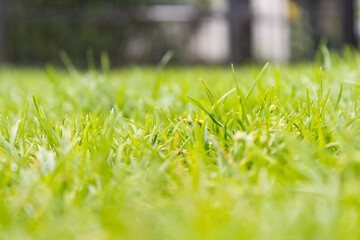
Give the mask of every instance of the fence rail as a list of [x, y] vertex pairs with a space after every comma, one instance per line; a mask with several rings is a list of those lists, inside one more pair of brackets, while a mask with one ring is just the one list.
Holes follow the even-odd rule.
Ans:
[[88, 21], [92, 22], [105, 21], [112, 23], [121, 22], [186, 22], [191, 22], [216, 13], [209, 11], [202, 11], [195, 7], [183, 5], [170, 6], [162, 5], [158, 6], [153, 6], [141, 7], [136, 7], [124, 9], [82, 9], [76, 8], [69, 9], [30, 7], [15, 9], [10, 9], [9, 15], [14, 15], [22, 20], [31, 21], [44, 21], [49, 20], [79, 22]]

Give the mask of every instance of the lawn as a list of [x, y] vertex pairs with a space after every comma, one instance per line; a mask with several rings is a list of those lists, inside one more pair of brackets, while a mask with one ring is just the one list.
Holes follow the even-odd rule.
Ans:
[[199, 239], [360, 239], [360, 233], [360, 69], [360, 54], [347, 53], [344, 57], [326, 56], [323, 69], [320, 63], [312, 63], [283, 66], [275, 64], [239, 67], [197, 67], [191, 68], [167, 67], [163, 68], [135, 67], [110, 71], [105, 62], [102, 69], [77, 70], [69, 64], [66, 71], [49, 66], [43, 69], [4, 67], [0, 70], [0, 239]]

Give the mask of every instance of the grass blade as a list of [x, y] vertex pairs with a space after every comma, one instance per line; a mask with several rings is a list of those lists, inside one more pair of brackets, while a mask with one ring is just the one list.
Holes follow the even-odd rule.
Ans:
[[200, 108], [202, 110], [211, 118], [214, 123], [221, 127], [223, 127], [223, 124], [217, 120], [213, 114], [197, 100], [193, 97], [189, 95], [187, 95], [187, 96], [193, 104]]
[[245, 100], [249, 100], [248, 99], [250, 96], [255, 87], [263, 74], [269, 65], [269, 63], [266, 63], [258, 75], [251, 88], [246, 96]]

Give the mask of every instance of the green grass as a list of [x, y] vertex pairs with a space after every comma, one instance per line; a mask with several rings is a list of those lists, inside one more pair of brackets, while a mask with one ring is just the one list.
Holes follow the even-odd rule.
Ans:
[[321, 69], [319, 64], [300, 64], [292, 66], [278, 66], [273, 64], [263, 67], [248, 66], [241, 68], [174, 68], [156, 69], [135, 67], [118, 71], [106, 69], [81, 72], [70, 67], [68, 72], [49, 67], [43, 70], [12, 68], [1, 68], [0, 74], [0, 239], [253, 239], [360, 239], [360, 233], [360, 87], [360, 54], [348, 55], [342, 58], [335, 56], [327, 60], [327, 69]]

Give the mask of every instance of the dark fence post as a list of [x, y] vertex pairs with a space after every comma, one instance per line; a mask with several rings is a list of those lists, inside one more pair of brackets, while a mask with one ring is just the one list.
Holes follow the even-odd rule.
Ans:
[[6, 31], [7, 13], [7, 0], [0, 0], [0, 63], [4, 63], [7, 59], [7, 36]]
[[354, 17], [355, 13], [354, 2], [353, 0], [341, 0], [340, 2], [342, 10], [342, 15], [343, 39], [343, 43], [357, 47], [357, 41], [354, 30]]
[[250, 0], [229, 0], [229, 11], [230, 39], [231, 61], [234, 63], [239, 63], [243, 62], [247, 60], [251, 57], [251, 48], [250, 41], [251, 35], [250, 28], [251, 30], [250, 23]]

